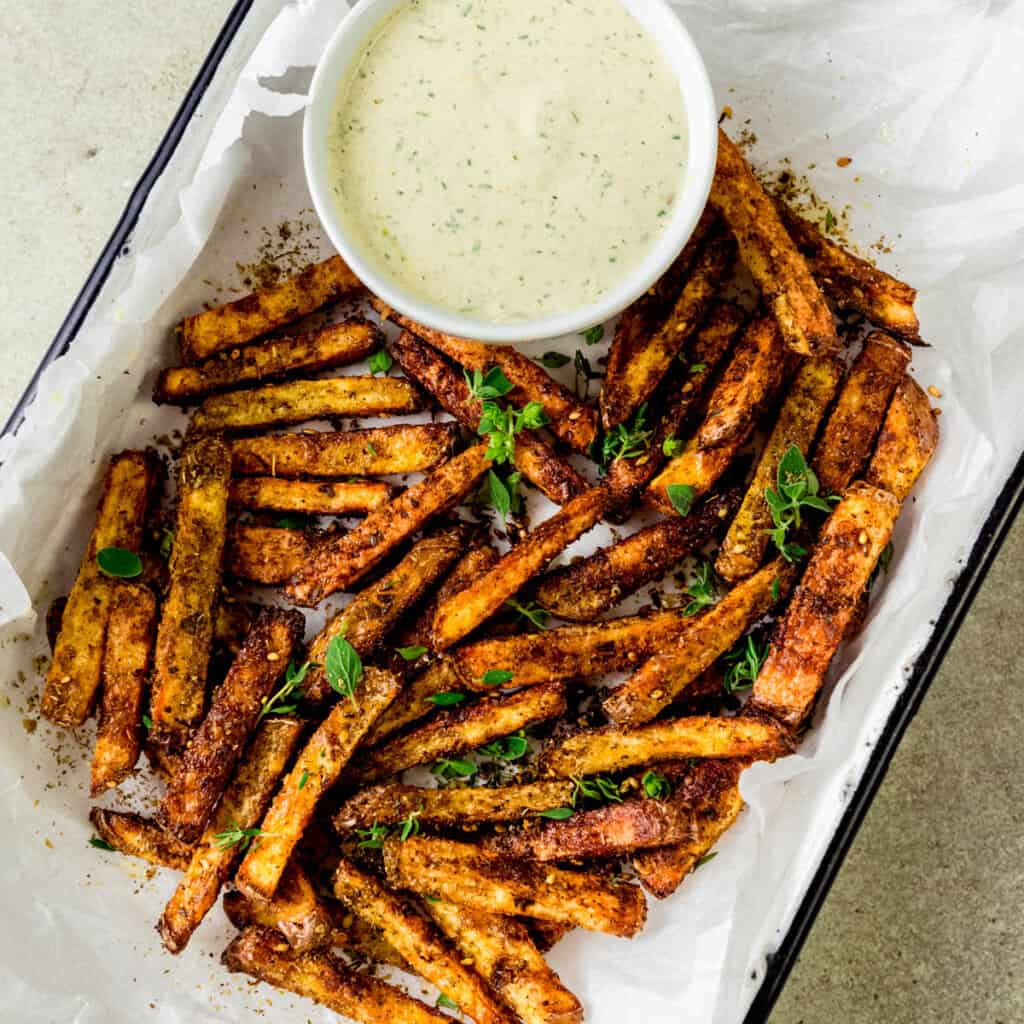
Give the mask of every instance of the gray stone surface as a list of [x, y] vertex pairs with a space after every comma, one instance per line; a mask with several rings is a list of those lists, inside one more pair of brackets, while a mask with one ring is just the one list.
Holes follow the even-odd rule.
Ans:
[[[1024, 831], [1020, 809], [1024, 801], [1024, 700], [1024, 638], [1019, 624], [1024, 602], [1024, 522], [1017, 525], [907, 736], [772, 1018], [772, 1024], [928, 1024], [1007, 1024], [1024, 1020]], [[0, 364], [0, 419], [5, 418], [81, 285], [230, 6], [227, 0], [75, 0], [34, 0], [31, 4], [0, 0], [0, 92], [6, 100], [1, 132], [0, 193], [4, 198], [5, 267], [0, 279], [0, 310], [4, 326]]]

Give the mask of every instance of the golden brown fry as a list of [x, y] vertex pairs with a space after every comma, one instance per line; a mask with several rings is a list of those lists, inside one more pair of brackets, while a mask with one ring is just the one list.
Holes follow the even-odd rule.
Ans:
[[434, 646], [441, 651], [466, 636], [496, 612], [528, 582], [570, 544], [592, 528], [612, 507], [615, 498], [606, 486], [597, 486], [572, 499], [551, 517], [526, 535], [488, 572], [441, 604], [436, 613], [433, 625]]
[[185, 362], [192, 363], [216, 353], [242, 344], [285, 324], [292, 322], [329, 303], [362, 290], [362, 285], [340, 257], [334, 256], [306, 268], [296, 276], [274, 285], [254, 292], [240, 299], [186, 318], [179, 327], [182, 355]]
[[155, 631], [156, 599], [148, 587], [137, 585], [118, 586], [111, 603], [103, 659], [103, 683], [92, 766], [90, 795], [95, 796], [120, 784], [133, 770], [140, 754], [143, 704]]
[[158, 926], [165, 947], [174, 954], [181, 951], [216, 900], [220, 890], [243, 851], [241, 842], [231, 842], [233, 831], [255, 828], [262, 818], [303, 732], [304, 723], [295, 718], [267, 718], [259, 727], [234, 776], [191, 856], [182, 867], [185, 872], [164, 911]]
[[97, 552], [112, 546], [138, 553], [141, 546], [145, 516], [157, 479], [157, 462], [150, 454], [138, 451], [125, 451], [112, 456], [106, 471], [94, 526], [74, 583], [64, 608], [41, 703], [41, 714], [56, 724], [71, 728], [81, 725], [90, 713], [100, 684], [105, 634], [110, 604], [118, 583], [102, 572], [97, 562]]
[[278, 338], [215, 355], [193, 366], [170, 367], [163, 370], [154, 389], [153, 402], [187, 404], [217, 392], [235, 389], [295, 375], [320, 371], [360, 361], [383, 343], [383, 335], [375, 325], [361, 318], [355, 318], [305, 334]]
[[267, 608], [260, 614], [221, 685], [216, 688], [209, 711], [193, 735], [169, 784], [161, 806], [161, 821], [172, 833], [189, 842], [197, 840], [229, 781], [239, 757], [256, 727], [263, 707], [277, 680], [282, 676], [295, 648], [301, 643], [305, 626], [304, 618], [299, 611]]
[[890, 404], [865, 477], [868, 483], [889, 491], [901, 502], [906, 500], [918, 478], [931, 459], [938, 441], [938, 424], [926, 394], [910, 376], [905, 376], [897, 387]]
[[754, 684], [752, 703], [792, 729], [800, 728], [811, 711], [826, 672], [882, 552], [888, 542], [901, 505], [890, 492], [857, 481], [849, 489], [826, 522], [797, 589], [775, 633], [768, 656]]
[[409, 488], [386, 505], [372, 512], [350, 532], [340, 537], [325, 538], [314, 545], [308, 565], [299, 571], [283, 592], [296, 604], [312, 607], [334, 592], [349, 588], [400, 544], [417, 531], [433, 516], [455, 505], [492, 464], [486, 455], [488, 445], [480, 444], [461, 453], [436, 470], [422, 482]]
[[383, 475], [427, 471], [447, 459], [453, 450], [458, 430], [453, 423], [432, 423], [421, 425], [399, 425], [350, 431], [289, 433], [235, 439], [231, 442], [234, 474], [245, 476], [265, 476], [291, 478], [306, 476], [321, 478]]
[[366, 666], [353, 698], [341, 698], [305, 744], [289, 774], [285, 778], [261, 824], [261, 834], [247, 853], [236, 875], [236, 886], [249, 898], [268, 900], [274, 895], [282, 873], [296, 846], [311, 819], [322, 794], [333, 786], [365, 733], [375, 719], [400, 690], [400, 681], [389, 672]]
[[286, 582], [308, 562], [312, 548], [312, 538], [309, 533], [295, 529], [258, 526], [246, 523], [232, 525], [229, 533], [225, 557], [225, 572], [238, 578], [266, 585], [274, 585]]
[[740, 151], [724, 132], [719, 130], [718, 160], [709, 200], [727, 222], [739, 246], [740, 256], [771, 309], [788, 347], [800, 355], [826, 355], [840, 348], [832, 314], [803, 257], [784, 228], [774, 204], [755, 177]]
[[412, 970], [433, 984], [477, 1024], [514, 1024], [514, 1017], [500, 1005], [481, 977], [468, 967], [431, 924], [408, 906], [406, 902], [375, 879], [342, 858], [334, 874], [334, 891], [336, 896], [347, 903], [370, 924], [380, 929], [386, 939], [408, 962]]
[[407, 381], [393, 377], [346, 376], [316, 380], [300, 380], [211, 396], [205, 400], [192, 416], [192, 427], [199, 432], [225, 431], [230, 432], [252, 431], [313, 420], [409, 413], [422, 409], [420, 396]]
[[640, 888], [629, 884], [615, 884], [611, 879], [586, 872], [569, 871], [528, 861], [517, 861], [474, 845], [441, 839], [412, 837], [404, 842], [391, 839], [384, 842], [384, 864], [390, 884], [479, 910], [511, 916], [516, 915], [570, 923], [591, 931], [632, 938], [642, 929], [646, 916], [646, 905]]
[[459, 673], [453, 667], [450, 660], [445, 657], [427, 666], [407, 683], [396, 699], [382, 714], [364, 740], [364, 747], [375, 747], [399, 730], [437, 710], [437, 706], [428, 699], [440, 693], [465, 693], [468, 689]]
[[700, 448], [696, 436], [687, 441], [681, 454], [671, 459], [661, 472], [651, 481], [645, 493], [650, 502], [665, 514], [672, 515], [678, 514], [669, 496], [672, 492], [670, 488], [684, 487], [691, 489], [693, 498], [701, 497], [710, 491], [730, 466], [748, 440], [753, 429], [752, 421], [746, 434], [738, 436], [726, 444], [712, 448]]
[[185, 870], [192, 856], [192, 847], [160, 829], [155, 823], [133, 813], [120, 812], [94, 807], [90, 813], [90, 820], [102, 841], [118, 852], [143, 859], [157, 866], [170, 868], [174, 870]]
[[364, 1024], [450, 1024], [451, 1018], [364, 971], [356, 970], [328, 952], [318, 951], [297, 955], [279, 934], [271, 929], [254, 926], [246, 929], [233, 940], [223, 955], [223, 962], [231, 972], [240, 972], [323, 1005], [342, 1016]]
[[906, 345], [880, 332], [873, 332], [866, 340], [845, 381], [815, 450], [813, 464], [822, 494], [841, 493], [860, 473], [869, 458], [874, 440], [879, 431], [891, 397], [904, 372], [911, 354]]
[[304, 870], [292, 859], [283, 873], [272, 901], [266, 907], [272, 909], [275, 917], [274, 927], [285, 937], [291, 947], [298, 952], [305, 952], [322, 947], [331, 942], [333, 935], [333, 920], [326, 906], [317, 894]]
[[383, 746], [367, 752], [346, 776], [349, 780], [363, 784], [376, 781], [414, 766], [474, 749], [536, 723], [555, 718], [564, 713], [566, 708], [564, 686], [558, 683], [549, 683], [511, 694], [484, 697], [470, 704], [457, 706], [453, 710], [440, 713], [423, 725], [390, 741]]
[[521, 920], [526, 926], [535, 944], [540, 952], [545, 953], [551, 949], [567, 934], [573, 930], [574, 926], [567, 922], [541, 920], [536, 918], [525, 918]]
[[328, 514], [341, 515], [370, 511], [386, 503], [391, 495], [391, 489], [386, 483], [356, 480], [346, 482], [289, 480], [271, 477], [251, 477], [232, 480], [228, 499], [232, 505], [250, 509], [280, 511], [322, 515]]
[[753, 477], [742, 504], [725, 537], [715, 562], [715, 570], [723, 579], [734, 582], [749, 576], [761, 565], [769, 544], [769, 532], [774, 521], [764, 494], [768, 488], [775, 488], [780, 460], [792, 445], [806, 455], [836, 391], [842, 375], [842, 366], [831, 357], [806, 360], [797, 373], [778, 413], [772, 431], [763, 448]]
[[693, 619], [693, 630], [685, 636], [685, 642], [668, 645], [646, 662], [624, 683], [608, 692], [601, 704], [605, 714], [619, 726], [636, 726], [652, 720], [675, 700], [711, 666], [718, 657], [730, 650], [743, 633], [786, 595], [796, 576], [796, 566], [779, 559], [732, 589], [715, 605]]
[[213, 641], [215, 646], [229, 653], [237, 653], [240, 647], [260, 610], [261, 606], [235, 598], [223, 592], [218, 603], [215, 617]]
[[163, 753], [174, 755], [184, 749], [190, 730], [203, 715], [216, 600], [220, 591], [222, 554], [226, 539], [228, 486], [230, 475], [230, 450], [218, 435], [187, 440], [181, 454], [178, 479], [178, 509], [169, 569], [170, 585], [162, 607], [156, 643], [152, 684], [149, 744]]

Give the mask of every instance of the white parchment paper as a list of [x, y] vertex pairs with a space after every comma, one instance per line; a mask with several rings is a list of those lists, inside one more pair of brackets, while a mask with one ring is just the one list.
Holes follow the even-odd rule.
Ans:
[[[915, 351], [914, 373], [941, 391], [941, 447], [898, 524], [895, 562], [863, 634], [836, 665], [831, 691], [798, 755], [743, 776], [748, 808], [709, 862], [670, 901], [651, 903], [649, 927], [634, 943], [576, 932], [556, 947], [552, 960], [595, 1024], [740, 1021], [811, 877], [984, 518], [1024, 446], [1024, 137], [1019, 128], [1024, 102], [1024, 2], [910, 0], [895, 4], [858, 0], [691, 0], [677, 5], [707, 59], [720, 103], [732, 107], [734, 135], [750, 118], [756, 163], [777, 168], [786, 157], [838, 211], [846, 208], [862, 248], [884, 235], [894, 251], [878, 259], [920, 288], [919, 312], [930, 349]], [[175, 878], [89, 847], [87, 771], [92, 729], [61, 735], [36, 719], [45, 644], [39, 610], [70, 586], [94, 509], [103, 463], [114, 449], [145, 444], [181, 423], [176, 413], [156, 410], [147, 399], [157, 368], [175, 359], [171, 327], [218, 290], [239, 287], [237, 264], [255, 261], [263, 229], [311, 207], [301, 171], [299, 137], [308, 72], [347, 5], [341, 0], [257, 1], [204, 106], [141, 216], [134, 238], [68, 354], [47, 369], [23, 427], [0, 443], [0, 660], [5, 687], [0, 719], [0, 879], [5, 919], [0, 934], [0, 1019], [30, 1022], [242, 1021], [259, 1009], [275, 1020], [335, 1020], [314, 1006], [225, 974], [216, 961], [229, 931], [216, 910], [177, 960], [162, 952], [153, 926]], [[106, 801], [146, 811], [151, 796], [142, 790]], [[608, 538], [597, 530], [572, 550], [588, 551]]]

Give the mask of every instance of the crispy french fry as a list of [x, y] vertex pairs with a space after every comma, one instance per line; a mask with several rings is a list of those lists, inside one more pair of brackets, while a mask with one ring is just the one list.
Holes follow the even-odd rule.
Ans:
[[133, 770], [140, 754], [143, 703], [155, 631], [156, 599], [148, 587], [140, 585], [118, 586], [111, 602], [103, 660], [103, 683], [92, 766], [90, 795], [95, 797], [107, 789], [117, 787]]
[[292, 578], [309, 560], [313, 545], [312, 536], [303, 530], [252, 525], [248, 523], [236, 523], [230, 528], [225, 555], [225, 572], [238, 578], [266, 585], [281, 584]]
[[364, 747], [375, 747], [399, 730], [438, 710], [429, 698], [441, 693], [465, 693], [467, 688], [461, 676], [453, 667], [450, 660], [445, 657], [428, 665], [408, 682], [396, 699], [379, 718], [364, 740]]
[[414, 971], [433, 984], [477, 1024], [514, 1024], [514, 1017], [502, 1007], [481, 977], [468, 967], [432, 925], [374, 877], [361, 871], [342, 858], [334, 874], [334, 891], [336, 896], [347, 903], [370, 924], [380, 929], [386, 940], [398, 950]]
[[896, 497], [888, 492], [861, 482], [853, 483], [826, 522], [797, 589], [775, 633], [769, 654], [754, 684], [753, 703], [756, 708], [767, 712], [793, 730], [799, 728], [806, 720], [824, 680], [825, 673], [842, 640], [847, 627], [880, 556], [888, 542], [901, 505]]
[[391, 377], [347, 376], [315, 380], [300, 380], [214, 395], [205, 399], [192, 418], [192, 427], [199, 432], [225, 431], [229, 432], [252, 431], [313, 420], [409, 413], [422, 409], [420, 396], [406, 380]]
[[303, 373], [316, 372], [360, 361], [383, 343], [383, 335], [375, 325], [359, 317], [301, 335], [274, 339], [214, 355], [193, 366], [170, 367], [162, 370], [154, 390], [153, 400], [158, 404], [169, 403], [188, 404], [217, 392], [245, 387]]
[[158, 926], [165, 947], [174, 954], [181, 951], [216, 900], [219, 892], [242, 853], [242, 844], [230, 842], [233, 830], [251, 829], [257, 826], [269, 805], [275, 790], [302, 735], [304, 723], [296, 719], [275, 716], [261, 723], [199, 842], [182, 868], [184, 875], [164, 910]]
[[931, 459], [938, 441], [938, 424], [926, 394], [911, 376], [905, 376], [898, 385], [891, 401], [866, 474], [866, 482], [889, 491], [901, 502], [906, 500], [918, 478]]
[[191, 739], [169, 784], [161, 806], [161, 821], [172, 833], [189, 842], [197, 840], [229, 781], [239, 757], [258, 723], [263, 705], [287, 666], [294, 650], [301, 643], [305, 626], [304, 618], [299, 611], [267, 608], [262, 612], [249, 633], [223, 682], [215, 691], [209, 711]]
[[354, 697], [341, 699], [307, 741], [290, 772], [285, 778], [262, 822], [260, 839], [249, 849], [236, 875], [236, 886], [249, 898], [268, 900], [273, 896], [285, 867], [313, 815], [321, 796], [335, 783], [367, 729], [400, 690], [399, 680], [389, 672], [366, 666]]
[[787, 233], [772, 202], [754, 175], [737, 146], [719, 129], [718, 160], [709, 200], [727, 222], [739, 246], [740, 255], [771, 309], [788, 347], [800, 355], [826, 355], [840, 348], [831, 311], [805, 260]]
[[486, 455], [488, 445], [481, 444], [462, 452], [436, 470], [422, 482], [409, 488], [386, 505], [372, 512], [347, 535], [322, 540], [313, 546], [309, 563], [299, 571], [283, 592], [296, 604], [312, 607], [331, 594], [350, 587], [391, 552], [394, 548], [420, 529], [430, 517], [456, 504], [492, 464]]
[[572, 931], [574, 927], [571, 923], [559, 921], [543, 920], [535, 918], [523, 918], [522, 921], [526, 926], [535, 944], [540, 952], [545, 953], [551, 949], [567, 934]]
[[106, 471], [94, 526], [74, 584], [62, 613], [61, 623], [41, 702], [41, 714], [56, 724], [72, 728], [82, 725], [92, 709], [101, 679], [105, 633], [110, 605], [117, 583], [102, 572], [97, 561], [98, 552], [111, 546], [136, 552], [140, 549], [146, 512], [157, 480], [157, 461], [150, 454], [139, 451], [124, 451], [112, 457]]
[[215, 435], [187, 440], [181, 454], [178, 479], [178, 509], [169, 569], [170, 585], [161, 609], [155, 652], [151, 699], [149, 744], [166, 754], [175, 755], [185, 748], [189, 731], [203, 715], [216, 600], [220, 589], [222, 555], [226, 537], [230, 452], [223, 439]]
[[334, 256], [310, 266], [297, 275], [273, 286], [256, 291], [240, 299], [186, 318], [179, 327], [182, 355], [185, 362], [192, 363], [218, 352], [238, 346], [276, 328], [296, 320], [329, 303], [362, 290], [362, 285], [340, 257]]
[[229, 653], [237, 653], [257, 616], [261, 610], [261, 606], [232, 597], [229, 593], [222, 593], [221, 598], [218, 602], [215, 616], [213, 640], [215, 646]]
[[732, 589], [715, 605], [693, 619], [693, 629], [682, 642], [666, 645], [643, 665], [624, 683], [608, 692], [601, 705], [606, 715], [619, 726], [636, 726], [652, 720], [682, 694], [723, 654], [730, 650], [743, 633], [786, 595], [796, 576], [796, 567], [779, 558]]
[[487, 912], [523, 916], [570, 923], [588, 930], [632, 938], [642, 929], [646, 916], [646, 906], [640, 887], [618, 883], [591, 873], [566, 870], [527, 861], [516, 861], [473, 845], [441, 839], [412, 837], [405, 841], [384, 840], [384, 862], [388, 880], [393, 885]]
[[90, 813], [90, 820], [102, 841], [118, 852], [143, 859], [152, 864], [177, 870], [185, 870], [192, 856], [192, 847], [159, 828], [157, 824], [137, 814], [115, 811], [94, 807]]
[[323, 901], [317, 894], [304, 870], [293, 859], [287, 866], [281, 878], [273, 899], [266, 907], [274, 912], [276, 929], [285, 937], [291, 947], [298, 952], [305, 952], [325, 946], [333, 940], [333, 920]]
[[814, 452], [813, 467], [818, 477], [821, 493], [841, 493], [859, 474], [867, 462], [893, 392], [903, 375], [911, 353], [905, 345], [880, 332], [874, 332], [867, 338], [844, 383]]
[[[482, 403], [473, 398], [464, 377], [438, 352], [407, 330], [391, 346], [392, 352], [405, 374], [434, 396], [439, 405], [469, 430], [476, 430], [482, 415]], [[555, 504], [562, 504], [588, 487], [587, 482], [568, 462], [563, 459], [534, 431], [524, 431], [517, 436], [513, 460], [515, 467]]]
[[586, 558], [542, 577], [535, 591], [535, 598], [542, 607], [558, 617], [575, 622], [591, 622], [646, 584], [659, 579], [689, 553], [704, 546], [720, 530], [731, 511], [738, 504], [738, 494], [734, 492], [711, 499], [690, 515], [662, 520]]
[[270, 929], [254, 926], [246, 929], [233, 940], [223, 955], [223, 962], [230, 971], [245, 974], [318, 1003], [345, 1017], [364, 1024], [450, 1024], [451, 1018], [364, 971], [356, 970], [328, 952], [294, 953], [280, 934]]
[[452, 452], [457, 434], [456, 425], [449, 423], [431, 423], [422, 425], [400, 425], [348, 431], [288, 433], [234, 439], [231, 443], [234, 474], [245, 476], [265, 476], [291, 478], [306, 476], [321, 478], [382, 475], [428, 471], [447, 459]]
[[322, 515], [329, 514], [340, 515], [370, 511], [386, 503], [391, 495], [391, 488], [383, 482], [361, 481], [336, 482], [332, 481], [304, 481], [270, 477], [250, 477], [232, 480], [228, 499], [232, 505], [249, 509], [283, 511]]
[[438, 714], [428, 722], [411, 731], [391, 740], [383, 746], [367, 752], [346, 776], [351, 781], [365, 784], [442, 757], [471, 750], [533, 724], [555, 718], [564, 713], [566, 708], [564, 686], [558, 683], [549, 683], [506, 695], [489, 696]]
[[677, 514], [669, 496], [673, 487], [691, 488], [693, 498], [701, 497], [710, 491], [733, 462], [749, 439], [754, 426], [752, 421], [746, 434], [738, 436], [726, 444], [712, 448], [700, 448], [696, 436], [687, 441], [681, 454], [672, 458], [660, 473], [651, 481], [645, 493], [651, 504], [666, 514]]
[[842, 373], [842, 366], [832, 357], [806, 360], [797, 373], [778, 413], [772, 431], [763, 448], [753, 477], [742, 504], [725, 537], [715, 562], [715, 570], [723, 579], [734, 582], [754, 574], [762, 562], [769, 545], [769, 533], [773, 520], [765, 495], [766, 490], [776, 486], [779, 464], [788, 449], [794, 445], [806, 455], [839, 385]]
[[533, 942], [525, 925], [514, 918], [477, 910], [444, 901], [426, 901], [425, 909], [441, 930], [466, 958], [470, 958], [475, 969], [524, 1024], [582, 1024], [583, 1010], [578, 999], [562, 984], [557, 974], [549, 967]]
[[434, 646], [441, 651], [466, 636], [496, 612], [528, 582], [570, 544], [592, 528], [612, 507], [615, 498], [607, 487], [597, 486], [570, 500], [556, 513], [529, 533], [487, 572], [463, 590], [451, 596], [437, 610], [433, 625]]

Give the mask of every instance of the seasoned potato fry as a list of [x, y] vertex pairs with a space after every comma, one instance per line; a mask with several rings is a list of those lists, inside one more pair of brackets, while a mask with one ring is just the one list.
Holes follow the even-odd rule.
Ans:
[[753, 704], [790, 728], [796, 730], [806, 721], [821, 687], [826, 672], [882, 552], [888, 542], [900, 507], [898, 499], [888, 492], [858, 481], [851, 486], [826, 522], [797, 589], [775, 633], [768, 656], [753, 686]]
[[492, 464], [486, 455], [488, 445], [480, 444], [458, 455], [436, 470], [422, 482], [409, 488], [386, 505], [370, 513], [359, 525], [343, 536], [327, 538], [314, 544], [308, 564], [299, 571], [283, 592], [296, 604], [312, 607], [334, 592], [347, 589], [389, 554], [394, 548], [420, 529], [428, 519], [458, 502]]
[[543, 953], [553, 948], [563, 937], [574, 929], [573, 925], [567, 922], [547, 920], [541, 920], [537, 918], [523, 918], [522, 921], [526, 926], [538, 950]]
[[281, 584], [292, 578], [309, 560], [313, 545], [313, 538], [308, 532], [296, 529], [259, 526], [244, 523], [232, 525], [229, 533], [225, 555], [225, 571], [230, 575], [264, 585]]
[[170, 585], [162, 605], [155, 651], [151, 698], [149, 745], [166, 755], [175, 755], [185, 748], [189, 732], [203, 715], [216, 601], [220, 590], [222, 555], [226, 539], [228, 486], [230, 475], [230, 451], [220, 436], [191, 438], [182, 449], [178, 478], [178, 508], [169, 568]]
[[256, 926], [247, 928], [232, 941], [223, 955], [223, 962], [230, 971], [242, 973], [318, 1003], [346, 1018], [365, 1024], [450, 1024], [451, 1018], [364, 971], [356, 970], [328, 952], [318, 951], [297, 955], [279, 934], [271, 929]]
[[334, 256], [310, 266], [297, 275], [275, 285], [254, 292], [240, 299], [186, 318], [179, 327], [183, 360], [192, 363], [218, 352], [235, 347], [308, 314], [329, 303], [362, 290], [362, 285], [340, 257]]
[[453, 450], [457, 434], [456, 425], [449, 423], [432, 423], [421, 425], [400, 425], [347, 431], [290, 433], [234, 439], [231, 443], [234, 474], [244, 476], [265, 476], [291, 478], [306, 476], [320, 478], [372, 476], [428, 471], [447, 459]]
[[738, 436], [726, 444], [712, 448], [700, 448], [696, 436], [687, 441], [682, 452], [670, 460], [661, 472], [652, 480], [645, 493], [650, 502], [665, 514], [672, 515], [678, 514], [669, 497], [671, 487], [689, 487], [694, 498], [701, 497], [710, 491], [730, 466], [748, 441], [753, 428], [753, 420], [746, 433]]
[[107, 789], [117, 787], [133, 770], [140, 754], [143, 704], [154, 638], [156, 617], [156, 598], [147, 586], [136, 585], [118, 586], [111, 602], [103, 660], [103, 681], [91, 775], [90, 795], [95, 797]]
[[102, 572], [97, 561], [98, 552], [109, 547], [117, 547], [135, 552], [141, 547], [145, 517], [157, 480], [157, 462], [150, 454], [139, 451], [124, 451], [112, 457], [107, 467], [94, 526], [74, 584], [65, 604], [41, 703], [41, 714], [55, 724], [74, 729], [83, 723], [92, 709], [101, 679], [105, 633], [111, 600], [119, 584]]
[[345, 777], [350, 781], [365, 784], [445, 756], [463, 753], [531, 725], [557, 717], [566, 711], [565, 689], [560, 683], [549, 683], [506, 695], [490, 696], [439, 714], [423, 725], [390, 741], [383, 746], [367, 752]]
[[630, 938], [642, 929], [646, 916], [646, 905], [640, 888], [590, 873], [565, 870], [527, 861], [516, 861], [471, 844], [412, 836], [404, 842], [389, 839], [384, 842], [384, 862], [388, 880], [393, 885], [491, 913], [517, 915], [570, 923], [589, 930]]
[[607, 513], [614, 503], [614, 497], [607, 487], [597, 486], [570, 500], [556, 513], [522, 538], [494, 567], [463, 590], [451, 596], [437, 610], [433, 625], [434, 646], [441, 651], [466, 636], [496, 612], [528, 582], [570, 544], [592, 528]]
[[161, 806], [161, 821], [169, 831], [188, 842], [197, 840], [230, 779], [241, 753], [258, 723], [263, 705], [287, 666], [296, 647], [301, 643], [305, 626], [304, 618], [299, 611], [267, 608], [259, 616], [245, 640], [224, 681], [216, 689], [208, 712], [190, 740], [170, 781]]
[[360, 361], [383, 343], [383, 335], [375, 325], [358, 317], [345, 322], [293, 337], [281, 337], [212, 356], [193, 366], [172, 367], [162, 370], [152, 395], [155, 403], [191, 403], [213, 393], [240, 388], [303, 373], [316, 372]]
[[215, 616], [213, 640], [214, 646], [228, 653], [237, 653], [262, 606], [232, 597], [230, 593], [224, 592], [218, 602]]
[[297, 719], [276, 717], [262, 722], [194, 851], [183, 867], [184, 874], [163, 913], [158, 926], [165, 947], [174, 954], [181, 951], [216, 900], [220, 890], [243, 851], [241, 844], [229, 842], [231, 830], [253, 829], [261, 820], [303, 732], [303, 723]]
[[723, 131], [719, 130], [718, 159], [709, 200], [727, 222], [739, 246], [740, 256], [771, 309], [788, 347], [800, 355], [826, 355], [840, 348], [831, 311], [805, 260], [787, 233], [772, 202], [747, 164], [741, 152]]
[[251, 509], [293, 512], [321, 515], [329, 514], [340, 515], [370, 511], [386, 503], [391, 495], [391, 489], [386, 483], [367, 481], [351, 481], [347, 482], [290, 480], [272, 477], [249, 477], [232, 480], [228, 500], [234, 506]]
[[397, 949], [415, 972], [433, 984], [477, 1024], [514, 1024], [514, 1017], [502, 1007], [481, 977], [464, 963], [459, 955], [443, 938], [432, 925], [374, 877], [361, 871], [342, 858], [334, 874], [334, 891], [336, 896], [347, 903], [370, 924], [380, 929], [387, 941]]
[[426, 667], [409, 681], [395, 700], [382, 714], [364, 740], [364, 747], [376, 746], [399, 730], [438, 710], [429, 698], [441, 693], [464, 693], [468, 690], [461, 676], [455, 669], [448, 658], [442, 658]]
[[814, 452], [813, 467], [819, 479], [821, 493], [841, 493], [859, 474], [867, 462], [893, 392], [903, 375], [911, 353], [905, 344], [876, 331], [867, 338], [844, 383]]
[[709, 542], [738, 503], [738, 495], [734, 492], [710, 500], [690, 515], [662, 520], [588, 557], [542, 577], [535, 591], [536, 601], [550, 613], [569, 621], [591, 622], [646, 584], [661, 578], [685, 556]]
[[347, 376], [315, 380], [300, 380], [214, 395], [205, 399], [192, 418], [192, 427], [199, 432], [225, 431], [229, 432], [252, 431], [313, 420], [409, 413], [422, 409], [420, 396], [407, 381], [391, 377]]
[[906, 500], [918, 478], [930, 460], [938, 441], [938, 425], [926, 394], [910, 376], [905, 376], [897, 387], [884, 421], [866, 475], [867, 483], [889, 491], [901, 502]]
[[294, 858], [287, 866], [281, 878], [272, 901], [267, 905], [267, 909], [273, 909], [275, 920], [274, 926], [286, 939], [291, 947], [298, 952], [305, 952], [322, 947], [331, 942], [333, 935], [333, 920], [325, 904], [316, 893], [310, 880]]
[[754, 574], [762, 562], [769, 545], [769, 533], [773, 520], [765, 495], [767, 488], [775, 488], [780, 461], [788, 449], [794, 445], [806, 455], [836, 391], [842, 375], [842, 367], [834, 358], [807, 359], [798, 371], [777, 415], [772, 431], [762, 450], [755, 472], [738, 513], [730, 525], [715, 562], [715, 570], [723, 579], [734, 582]]
[[381, 669], [365, 667], [354, 699], [342, 698], [309, 738], [282, 784], [262, 822], [258, 839], [248, 851], [236, 875], [236, 886], [249, 898], [268, 900], [273, 896], [285, 867], [313, 815], [320, 798], [335, 783], [367, 729], [398, 692], [401, 683], [395, 676]]
[[602, 702], [602, 708], [611, 720], [620, 726], [636, 726], [652, 720], [675, 700], [711, 666], [718, 657], [730, 650], [743, 633], [786, 595], [796, 576], [796, 566], [778, 559], [732, 589], [716, 604], [693, 619], [693, 630], [685, 636], [685, 641], [663, 646], [660, 652], [648, 660], [624, 683], [610, 691]]
[[101, 840], [118, 852], [143, 859], [152, 864], [177, 870], [186, 870], [193, 853], [192, 847], [159, 828], [157, 824], [137, 814], [115, 811], [94, 807], [90, 813], [90, 820]]

